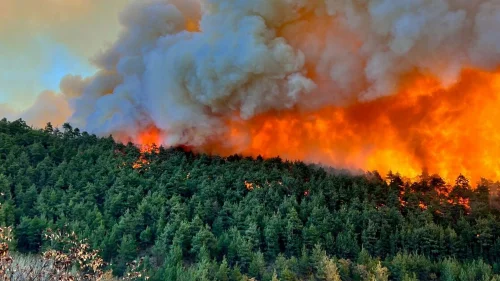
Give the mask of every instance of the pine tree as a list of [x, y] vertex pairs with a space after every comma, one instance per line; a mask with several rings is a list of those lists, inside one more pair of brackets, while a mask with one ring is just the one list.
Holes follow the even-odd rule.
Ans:
[[255, 253], [254, 253], [248, 269], [249, 276], [255, 278], [260, 281], [264, 273], [266, 266], [266, 264], [264, 259], [264, 255], [259, 251]]
[[272, 281], [279, 281], [276, 271], [275, 269], [272, 276]]
[[402, 281], [418, 281], [418, 279], [415, 273], [411, 274], [405, 274], [403, 277]]
[[352, 258], [356, 257], [359, 251], [359, 247], [353, 225], [348, 223], [343, 230], [339, 233], [335, 242], [337, 252], [341, 257]]
[[323, 280], [330, 281], [341, 281], [341, 279], [338, 268], [335, 262], [335, 261], [332, 260], [326, 257], [325, 257], [323, 261], [323, 268], [325, 279]]
[[249, 242], [252, 248], [252, 250], [256, 250], [260, 248], [260, 232], [255, 222], [251, 222], [248, 226], [245, 231], [245, 237]]
[[137, 255], [137, 245], [135, 239], [130, 235], [124, 235], [122, 238], [120, 246], [118, 250], [118, 259], [119, 261], [115, 268], [116, 273], [119, 275], [123, 274], [125, 271], [127, 261], [128, 262], [132, 261]]
[[363, 248], [367, 250], [371, 255], [375, 254], [375, 247], [378, 240], [377, 234], [377, 230], [378, 228], [372, 220], [369, 220], [367, 227], [363, 230], [361, 237], [362, 237], [362, 244]]
[[381, 262], [378, 262], [371, 275], [370, 280], [375, 281], [388, 281], [389, 276], [388, 269], [382, 266]]
[[230, 269], [229, 269], [227, 261], [225, 257], [224, 257], [222, 261], [216, 274], [216, 280], [224, 281], [228, 281], [229, 279], [229, 275]]
[[279, 239], [280, 237], [280, 220], [275, 213], [267, 222], [264, 231], [264, 236], [266, 247], [266, 256], [270, 259], [274, 259], [280, 251]]
[[217, 240], [210, 230], [209, 226], [205, 224], [205, 227], [201, 228], [192, 239], [192, 244], [191, 253], [197, 255], [202, 247], [205, 247], [209, 253], [215, 252]]
[[286, 220], [287, 221], [286, 226], [286, 250], [287, 254], [291, 256], [294, 255], [298, 255], [300, 252], [302, 241], [301, 242], [302, 226], [302, 222], [299, 218], [295, 208], [292, 208], [287, 215]]

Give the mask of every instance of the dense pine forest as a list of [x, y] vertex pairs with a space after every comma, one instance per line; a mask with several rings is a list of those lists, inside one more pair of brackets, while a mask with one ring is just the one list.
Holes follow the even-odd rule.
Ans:
[[484, 180], [473, 184], [459, 174], [455, 181], [447, 183], [437, 175], [424, 175], [410, 183], [396, 174], [381, 175], [376, 172], [354, 175], [333, 169], [279, 159], [248, 158], [237, 155], [226, 157], [200, 155], [178, 148], [153, 147], [146, 154], [132, 144], [120, 144], [111, 137], [101, 138], [80, 131], [66, 123], [60, 130], [49, 125], [42, 129], [32, 129], [21, 120], [11, 122], [4, 119], [0, 121], [0, 226], [13, 226], [13, 240], [10, 246], [19, 254], [26, 255], [39, 253], [55, 245], [44, 238], [47, 229], [75, 232], [79, 237], [88, 239], [92, 248], [97, 250], [117, 277], [125, 272], [127, 263], [144, 257], [142, 266], [150, 280], [393, 280], [500, 280], [500, 222], [498, 184]]

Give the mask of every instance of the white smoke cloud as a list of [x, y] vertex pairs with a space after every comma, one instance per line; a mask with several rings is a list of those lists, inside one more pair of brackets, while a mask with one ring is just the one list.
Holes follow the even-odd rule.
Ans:
[[[418, 71], [440, 78], [444, 84], [452, 84], [464, 67], [494, 69], [500, 65], [500, 3], [496, 0], [358, 0], [348, 1], [326, 0], [315, 1], [293, 0], [206, 0], [202, 2], [191, 0], [149, 0], [133, 2], [119, 17], [124, 30], [116, 43], [93, 59], [102, 70], [89, 79], [70, 75], [61, 82], [62, 93], [71, 98], [74, 114], [69, 120], [81, 128], [101, 135], [116, 134], [133, 138], [144, 128], [153, 125], [166, 133], [165, 143], [199, 145], [224, 133], [224, 122], [231, 118], [248, 119], [271, 110], [279, 111], [295, 107], [310, 109], [328, 105], [344, 105], [351, 102], [375, 99], [395, 92], [402, 77], [411, 72]], [[199, 23], [199, 30], [192, 30], [192, 22]]]

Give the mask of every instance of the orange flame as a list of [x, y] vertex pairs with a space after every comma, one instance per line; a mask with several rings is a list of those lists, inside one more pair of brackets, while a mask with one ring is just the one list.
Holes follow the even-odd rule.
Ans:
[[253, 190], [254, 188], [254, 187], [253, 183], [246, 181], [244, 183], [246, 188], [249, 190]]
[[145, 157], [145, 153], [149, 153], [158, 152], [157, 144], [159, 146], [162, 142], [162, 134], [160, 130], [155, 126], [151, 126], [146, 129], [140, 133], [137, 137], [135, 141], [136, 145], [140, 148], [141, 154], [139, 158], [132, 166], [133, 169], [138, 169], [142, 168], [151, 162]]
[[[328, 106], [315, 111], [302, 111], [298, 109], [263, 114], [248, 121], [227, 121], [228, 135], [221, 140], [210, 143], [199, 150], [226, 155], [236, 153], [253, 156], [273, 157], [278, 156], [292, 160], [302, 160], [318, 162], [344, 168], [368, 170], [377, 170], [383, 174], [392, 170], [414, 179], [426, 170], [430, 173], [437, 173], [450, 182], [461, 173], [476, 182], [482, 177], [495, 180], [500, 180], [500, 109], [500, 72], [485, 72], [472, 69], [464, 70], [455, 85], [447, 87], [441, 86], [437, 79], [419, 75], [402, 85], [399, 93], [364, 103], [356, 103], [346, 107]], [[228, 149], [228, 142], [234, 145]]]
[[[376, 170], [383, 174], [393, 171], [413, 179], [417, 178], [424, 170], [431, 174], [437, 173], [450, 183], [461, 173], [476, 183], [481, 177], [500, 181], [500, 80], [500, 70], [489, 72], [473, 69], [464, 69], [456, 82], [449, 86], [444, 86], [434, 77], [416, 71], [402, 78], [397, 92], [368, 102], [356, 102], [346, 107], [328, 106], [315, 110], [303, 110], [299, 108], [265, 113], [246, 121], [230, 117], [226, 121], [227, 135], [212, 138], [205, 146], [192, 148], [196, 151], [228, 156], [237, 152], [246, 156], [281, 157], [287, 159], [321, 163], [341, 168], [368, 170]], [[318, 16], [309, 8], [297, 8], [294, 21], [277, 28], [276, 33], [295, 48], [306, 50], [311, 38], [320, 45], [331, 29], [325, 28], [335, 23], [336, 19]], [[161, 143], [161, 132], [155, 128], [148, 128], [137, 138], [137, 143], [148, 146]], [[306, 61], [305, 70], [313, 81], [328, 79], [310, 62]], [[359, 38], [342, 33], [341, 37], [346, 39], [346, 48], [359, 49], [363, 43]], [[196, 32], [200, 30], [199, 19], [187, 18], [185, 25], [186, 30]], [[359, 90], [367, 87], [360, 81]]]
[[153, 151], [154, 145], [160, 145], [162, 142], [162, 133], [157, 127], [151, 126], [142, 131], [137, 137], [136, 141], [135, 142], [139, 147], [143, 153], [147, 152], [151, 153]]
[[424, 202], [420, 202], [419, 205], [419, 206], [422, 210], [426, 210], [428, 207]]
[[[500, 71], [490, 72], [468, 69], [463, 71], [456, 83], [447, 87], [441, 85], [437, 79], [420, 74], [415, 74], [400, 85], [398, 93], [368, 102], [358, 102], [346, 107], [327, 106], [313, 111], [307, 111], [296, 108], [278, 112], [269, 112], [245, 121], [232, 118], [227, 120], [227, 134], [219, 138], [215, 138], [202, 147], [192, 148], [196, 151], [217, 154], [224, 156], [240, 153], [246, 156], [280, 157], [292, 160], [317, 162], [342, 168], [369, 170], [377, 170], [383, 175], [392, 170], [410, 178], [417, 178], [424, 170], [431, 174], [437, 173], [450, 183], [461, 173], [476, 183], [482, 177], [494, 180], [500, 180], [500, 101]], [[138, 136], [136, 142], [147, 151], [153, 143], [162, 144], [162, 132], [155, 127], [149, 127]]]

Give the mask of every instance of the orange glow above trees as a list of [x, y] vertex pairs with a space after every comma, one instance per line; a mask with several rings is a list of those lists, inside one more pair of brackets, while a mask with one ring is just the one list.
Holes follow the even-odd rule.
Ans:
[[[200, 150], [220, 154], [242, 153], [244, 155], [271, 157], [279, 156], [292, 160], [302, 160], [318, 162], [343, 168], [371, 170], [378, 170], [383, 174], [392, 170], [410, 178], [418, 176], [425, 170], [431, 173], [437, 173], [450, 182], [461, 173], [477, 182], [481, 177], [500, 180], [500, 83], [500, 72], [490, 73], [470, 69], [464, 71], [456, 83], [448, 87], [441, 86], [436, 79], [420, 75], [416, 75], [403, 84], [399, 93], [364, 103], [356, 103], [347, 107], [327, 107], [314, 111], [302, 111], [295, 109], [287, 111], [266, 113], [248, 121], [228, 121], [228, 133], [223, 142], [218, 140]], [[229, 149], [227, 143], [237, 144]]]
[[[500, 180], [500, 76], [500, 72], [486, 72], [470, 69], [463, 71], [457, 82], [445, 88], [434, 78], [415, 73], [401, 85], [399, 93], [367, 102], [358, 102], [346, 107], [329, 106], [313, 111], [294, 109], [263, 114], [249, 120], [227, 120], [226, 135], [211, 140], [205, 145], [193, 150], [226, 156], [237, 153], [247, 156], [280, 157], [292, 160], [301, 160], [326, 164], [341, 168], [368, 170], [378, 170], [382, 175], [392, 171], [413, 179], [425, 171], [439, 174], [448, 181], [453, 181], [459, 174], [463, 174], [475, 183], [482, 177], [495, 180]], [[162, 132], [154, 126], [143, 131], [136, 140], [140, 147], [149, 147], [153, 144], [163, 144]]]

